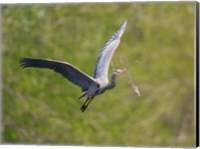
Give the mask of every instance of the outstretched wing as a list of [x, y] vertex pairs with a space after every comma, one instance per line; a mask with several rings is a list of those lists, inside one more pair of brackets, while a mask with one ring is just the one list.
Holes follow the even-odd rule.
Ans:
[[89, 85], [93, 83], [96, 83], [94, 79], [80, 70], [74, 66], [68, 63], [64, 62], [49, 60], [42, 59], [28, 58], [22, 58], [19, 60], [20, 64], [23, 68], [30, 67], [46, 68], [51, 69], [61, 74], [62, 75], [70, 81], [75, 84], [82, 88], [83, 91], [85, 91], [87, 90]]
[[120, 42], [120, 39], [123, 34], [126, 27], [127, 21], [125, 21], [118, 31], [113, 35], [111, 39], [107, 42], [103, 49], [101, 50], [96, 63], [95, 69], [94, 78], [101, 78], [99, 77], [106, 79], [107, 82], [108, 78], [107, 80], [108, 76], [108, 71], [111, 59], [113, 54], [118, 46]]

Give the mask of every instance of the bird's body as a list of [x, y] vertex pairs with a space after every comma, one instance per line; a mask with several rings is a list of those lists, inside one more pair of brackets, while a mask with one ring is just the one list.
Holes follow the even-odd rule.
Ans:
[[83, 95], [78, 98], [86, 97], [86, 100], [82, 106], [81, 109], [82, 113], [84, 111], [95, 96], [105, 92], [107, 90], [114, 88], [116, 84], [116, 77], [124, 71], [118, 69], [114, 71], [111, 78], [111, 82], [109, 84], [108, 76], [108, 72], [109, 66], [112, 56], [114, 53], [120, 42], [120, 39], [125, 29], [127, 22], [126, 20], [123, 25], [121, 27], [112, 37], [106, 44], [105, 46], [101, 51], [97, 60], [95, 68], [94, 77], [92, 77], [88, 75], [71, 64], [66, 62], [57, 61], [45, 59], [29, 58], [22, 58], [20, 59], [20, 63], [23, 68], [30, 67], [46, 68], [51, 69], [61, 74], [70, 81], [81, 88], [83, 92]]

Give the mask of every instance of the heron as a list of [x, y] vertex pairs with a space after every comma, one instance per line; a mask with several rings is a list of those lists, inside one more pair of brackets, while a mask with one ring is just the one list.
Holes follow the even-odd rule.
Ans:
[[96, 96], [103, 93], [108, 90], [113, 89], [116, 85], [116, 77], [126, 71], [125, 69], [117, 69], [112, 73], [111, 77], [111, 81], [109, 83], [108, 77], [108, 73], [110, 62], [114, 53], [120, 42], [120, 40], [125, 30], [127, 23], [127, 19], [123, 24], [104, 46], [100, 52], [96, 62], [95, 68], [94, 75], [93, 77], [87, 74], [73, 65], [67, 62], [58, 61], [49, 59], [33, 58], [20, 58], [19, 61], [21, 67], [24, 68], [30, 67], [43, 68], [51, 69], [65, 77], [68, 80], [81, 88], [83, 93], [79, 98], [80, 99], [84, 97], [86, 98], [80, 109], [83, 113], [94, 98]]

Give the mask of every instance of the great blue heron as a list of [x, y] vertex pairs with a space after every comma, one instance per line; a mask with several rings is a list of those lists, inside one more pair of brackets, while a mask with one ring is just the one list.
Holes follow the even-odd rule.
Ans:
[[86, 97], [86, 101], [83, 104], [80, 109], [83, 112], [87, 108], [89, 104], [95, 96], [105, 92], [106, 90], [114, 88], [116, 85], [116, 77], [120, 74], [126, 70], [122, 70], [118, 69], [114, 71], [111, 78], [111, 82], [109, 84], [108, 77], [108, 71], [111, 59], [113, 54], [118, 46], [120, 42], [120, 39], [123, 34], [126, 27], [127, 21], [125, 21], [118, 31], [114, 34], [110, 40], [109, 40], [101, 51], [96, 62], [94, 77], [92, 77], [88, 75], [71, 64], [66, 62], [56, 61], [47, 59], [27, 58], [22, 58], [19, 60], [20, 64], [23, 68], [30, 67], [46, 68], [51, 69], [61, 74], [67, 79], [76, 85], [77, 85], [82, 88], [83, 93], [84, 94], [78, 98]]

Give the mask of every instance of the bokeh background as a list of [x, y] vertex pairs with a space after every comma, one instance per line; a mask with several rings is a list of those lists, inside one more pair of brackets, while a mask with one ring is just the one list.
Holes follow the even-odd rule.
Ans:
[[[3, 49], [2, 53], [3, 79], [3, 134], [2, 143], [29, 144], [87, 145], [130, 146], [195, 146], [195, 115], [194, 96], [195, 90], [194, 86], [195, 50], [195, 2], [162, 2], [158, 3], [152, 2], [144, 3], [134, 2], [132, 3], [114, 3], [100, 4], [94, 3], [86, 4], [62, 4], [2, 5], [2, 31]], [[66, 61], [71, 63], [87, 73], [93, 75], [95, 63], [99, 52], [104, 45], [119, 28], [127, 18], [128, 22], [127, 29], [121, 39], [121, 43], [113, 57], [112, 63], [115, 68], [121, 68], [128, 67], [131, 76], [139, 88], [142, 96], [140, 97], [135, 94], [131, 86], [129, 77], [125, 74], [118, 77], [116, 88], [96, 97], [85, 112], [81, 113], [79, 109], [84, 101], [76, 99], [82, 94], [79, 88], [51, 70], [39, 69], [23, 69], [19, 67], [18, 59], [22, 57], [30, 57], [45, 58]], [[113, 70], [110, 66], [110, 75]]]

